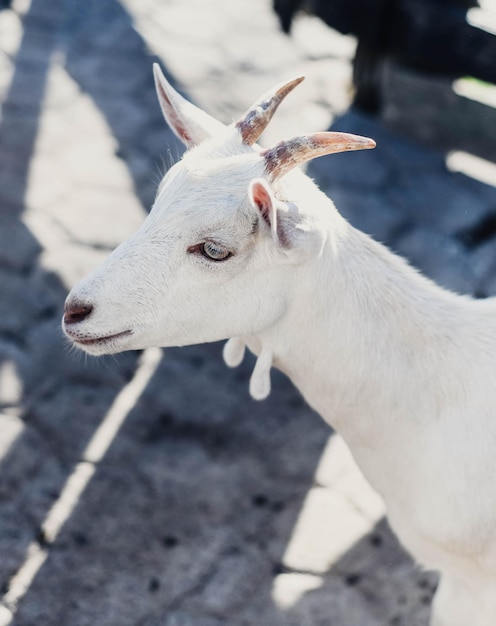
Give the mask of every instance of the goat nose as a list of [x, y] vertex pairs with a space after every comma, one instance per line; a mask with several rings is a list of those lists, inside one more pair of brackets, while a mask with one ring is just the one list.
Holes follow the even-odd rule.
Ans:
[[93, 306], [89, 304], [84, 304], [80, 302], [66, 302], [64, 308], [64, 324], [72, 324], [84, 321], [91, 313], [93, 310]]

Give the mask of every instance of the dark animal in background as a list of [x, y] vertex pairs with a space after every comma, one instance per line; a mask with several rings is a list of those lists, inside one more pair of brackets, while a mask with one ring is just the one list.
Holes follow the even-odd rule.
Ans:
[[351, 34], [357, 37], [358, 43], [354, 64], [355, 104], [363, 110], [374, 113], [380, 108], [380, 83], [381, 67], [385, 61], [391, 60], [414, 70], [454, 77], [470, 76], [496, 84], [496, 37], [490, 33], [470, 25], [466, 18], [467, 10], [477, 6], [477, 0], [274, 0], [273, 5], [284, 31], [289, 33], [294, 16], [301, 10], [306, 10], [322, 19], [326, 24], [344, 34]]

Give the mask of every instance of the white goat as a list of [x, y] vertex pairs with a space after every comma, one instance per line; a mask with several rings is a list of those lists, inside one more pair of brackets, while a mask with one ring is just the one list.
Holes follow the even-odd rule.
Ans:
[[302, 80], [291, 81], [257, 102], [237, 124], [226, 127], [183, 99], [154, 67], [158, 96], [166, 120], [190, 150], [163, 178], [151, 212], [135, 235], [119, 246], [99, 268], [72, 290], [66, 302], [63, 327], [73, 344], [94, 355], [155, 346], [176, 346], [235, 337], [226, 345], [225, 356], [230, 366], [241, 362], [245, 343], [258, 357], [250, 387], [253, 397], [263, 398], [270, 392], [269, 371], [272, 363], [288, 375], [310, 403], [344, 437], [368, 480], [384, 498], [392, 528], [421, 565], [441, 571], [441, 582], [434, 601], [432, 624], [436, 626], [496, 626], [496, 300], [477, 301], [442, 290], [384, 247], [345, 222], [329, 199], [295, 165], [322, 154], [375, 146], [373, 140], [337, 133], [322, 133], [296, 138], [262, 151], [255, 143], [283, 98]]

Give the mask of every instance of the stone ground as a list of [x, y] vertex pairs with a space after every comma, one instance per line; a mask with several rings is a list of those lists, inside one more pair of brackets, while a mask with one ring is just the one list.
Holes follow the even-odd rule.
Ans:
[[[356, 43], [301, 15], [290, 39], [280, 33], [268, 0], [17, 0], [0, 15], [0, 625], [35, 626], [425, 626], [436, 576], [418, 569], [390, 534], [381, 502], [361, 477], [342, 441], [307, 407], [289, 381], [274, 371], [272, 396], [257, 404], [247, 394], [252, 359], [233, 372], [222, 365], [220, 344], [147, 352], [97, 360], [69, 351], [59, 329], [66, 291], [137, 227], [152, 203], [157, 179], [182, 150], [162, 121], [153, 90], [150, 65], [156, 59], [184, 94], [227, 123], [274, 83], [299, 73], [308, 78], [285, 102], [264, 137], [267, 143], [301, 132], [331, 128], [369, 135], [379, 142], [376, 151], [315, 160], [308, 169], [352, 223], [388, 244], [446, 287], [481, 297], [496, 293], [496, 175], [484, 129], [485, 120], [494, 119], [494, 92], [475, 84], [484, 97], [473, 96], [470, 81], [458, 85], [390, 70], [384, 73], [385, 106], [381, 122], [350, 110], [350, 61]], [[463, 113], [451, 127], [447, 121], [459, 105]], [[432, 145], [416, 143], [408, 130]]]

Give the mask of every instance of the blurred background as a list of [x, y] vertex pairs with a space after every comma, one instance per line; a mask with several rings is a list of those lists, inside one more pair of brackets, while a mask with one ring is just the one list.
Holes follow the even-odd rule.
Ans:
[[273, 371], [273, 392], [267, 401], [256, 403], [247, 394], [253, 361], [249, 356], [237, 371], [225, 368], [219, 344], [123, 354], [113, 358], [89, 359], [70, 350], [61, 335], [60, 320], [66, 292], [140, 224], [152, 204], [158, 180], [184, 150], [163, 122], [154, 92], [151, 67], [156, 60], [183, 95], [228, 124], [273, 84], [303, 73], [307, 80], [284, 102], [262, 139], [265, 146], [303, 132], [333, 129], [368, 135], [378, 142], [376, 151], [323, 157], [311, 163], [307, 170], [353, 224], [394, 249], [447, 288], [482, 298], [496, 293], [496, 42], [496, 2], [461, 0], [209, 0], [1, 0], [0, 13], [0, 626], [259, 626], [426, 626], [436, 575], [420, 570], [398, 545], [385, 522], [382, 502], [363, 480], [342, 440], [308, 408], [287, 379]]

